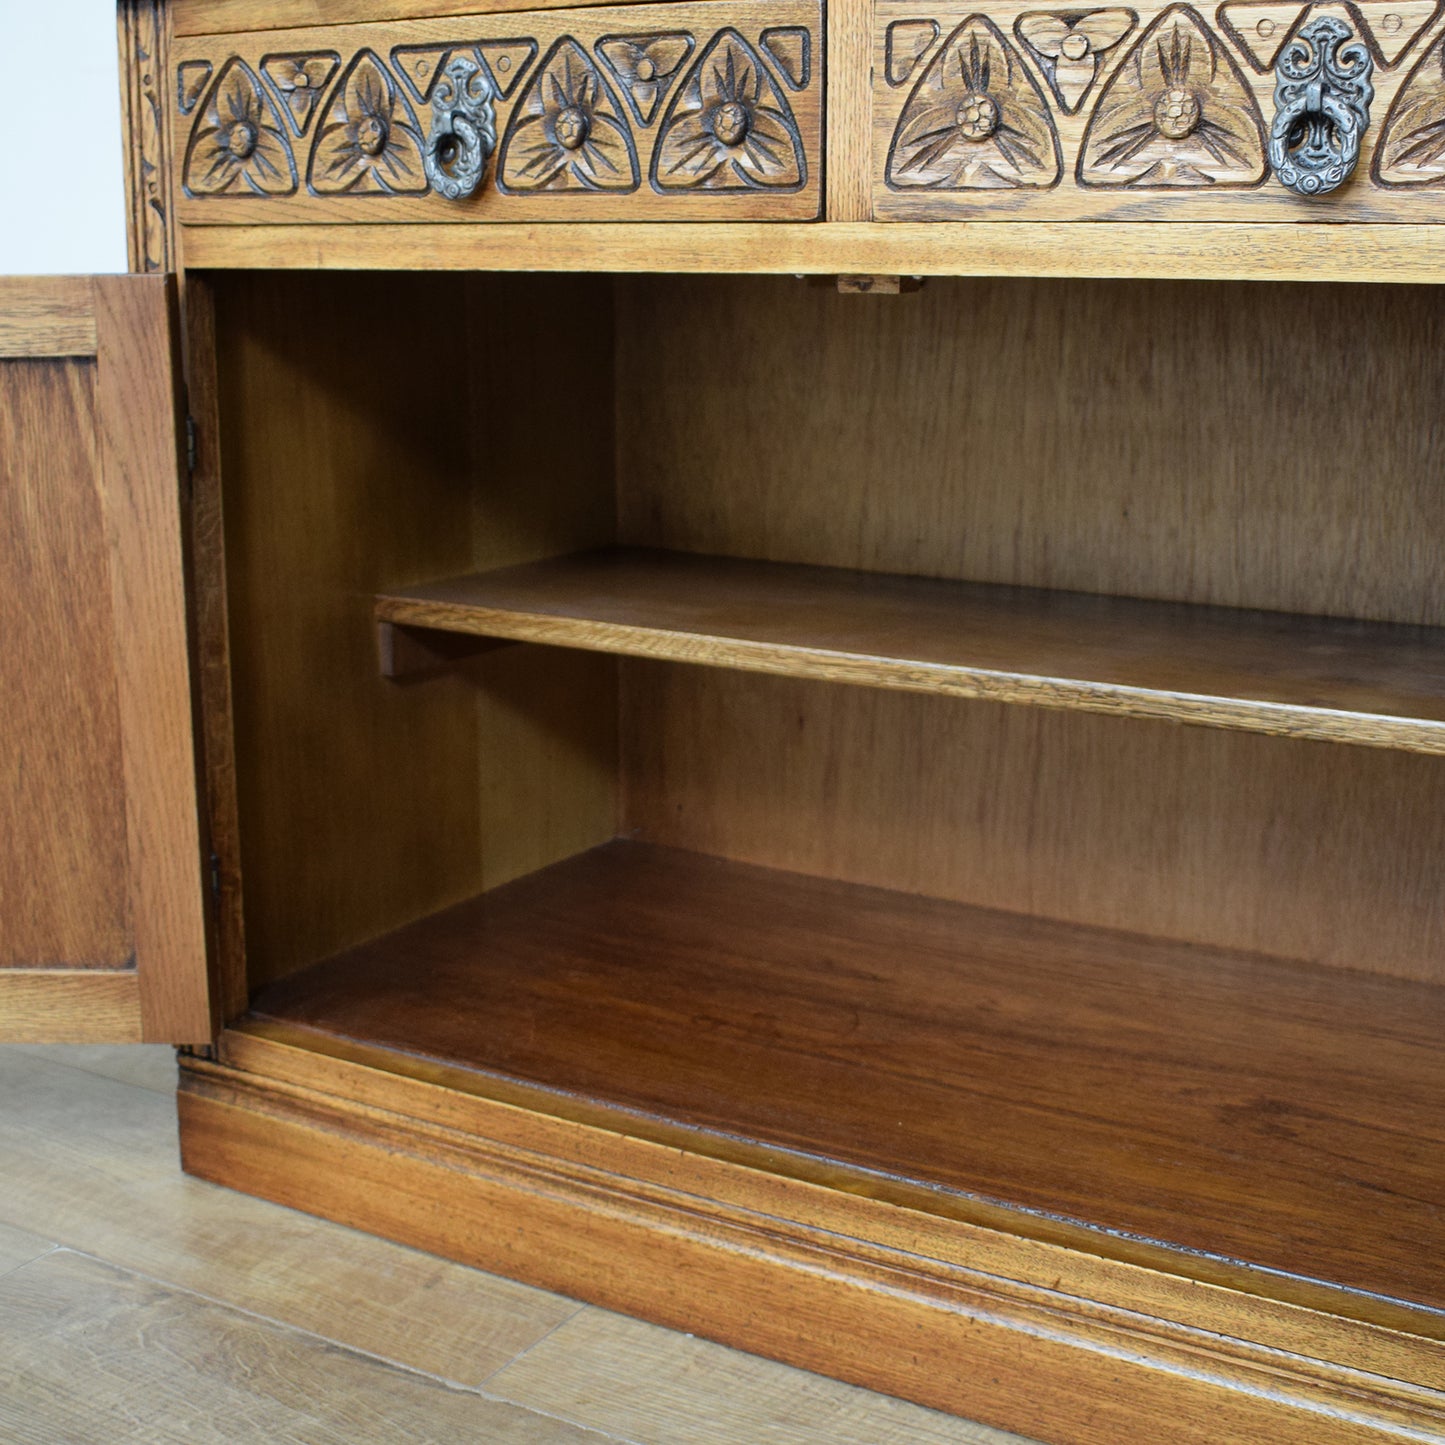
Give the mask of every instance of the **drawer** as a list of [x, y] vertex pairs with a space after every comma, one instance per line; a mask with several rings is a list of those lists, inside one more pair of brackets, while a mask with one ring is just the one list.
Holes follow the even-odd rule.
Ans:
[[[871, 195], [880, 219], [1115, 219], [1429, 221], [1445, 217], [1445, 16], [1436, 0], [1366, 0], [1347, 6], [1232, 0], [1209, 8], [1183, 4], [1048, 11], [1027, 3], [990, 5], [986, 10], [911, 0], [875, 0]], [[1269, 162], [1278, 71], [1293, 55], [1323, 59], [1327, 94], [1349, 86], [1350, 45], [1366, 49], [1373, 92], [1353, 174], [1329, 193], [1297, 194], [1283, 184]], [[1329, 60], [1318, 40], [1331, 19], [1348, 28]]]
[[[725, 4], [663, 4], [547, 10], [177, 38], [173, 54], [177, 212], [185, 224], [238, 224], [481, 221], [812, 219], [821, 210], [822, 0], [732, 0]], [[479, 185], [468, 191], [466, 157], [482, 155], [493, 142]]]

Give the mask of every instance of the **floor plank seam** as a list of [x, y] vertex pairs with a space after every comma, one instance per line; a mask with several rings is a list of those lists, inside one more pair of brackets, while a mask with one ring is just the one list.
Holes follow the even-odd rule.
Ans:
[[[608, 1434], [595, 1428], [536, 1407], [523, 1401], [500, 1396], [477, 1385], [469, 1385], [359, 1346], [345, 1342], [276, 1316], [272, 1316], [116, 1261], [63, 1243], [55, 1246], [40, 1258], [59, 1252], [69, 1253], [172, 1292], [183, 1294], [267, 1326], [278, 1328], [457, 1392], [496, 1403], [523, 1409], [534, 1415], [574, 1426], [615, 1445], [646, 1445], [640, 1442]], [[569, 1320], [588, 1307], [580, 1304]], [[513, 1363], [529, 1351], [525, 1350], [508, 1362]], [[484, 1378], [491, 1380], [495, 1371]]]
[[0, 1268], [0, 1282], [40, 1261], [48, 1258], [55, 1253], [64, 1251], [64, 1246], [51, 1243], [50, 1247], [30, 1259], [6, 1268]]
[[546, 1331], [530, 1344], [480, 1379], [476, 1388], [483, 1390], [504, 1371], [510, 1368], [535, 1350], [558, 1331], [575, 1320], [589, 1309], [588, 1305], [578, 1302], [571, 1313]]

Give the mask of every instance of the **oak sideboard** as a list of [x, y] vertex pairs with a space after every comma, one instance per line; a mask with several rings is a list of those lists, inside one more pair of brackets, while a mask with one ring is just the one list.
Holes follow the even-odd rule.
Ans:
[[1445, 4], [1430, 0], [1038, 8], [1031, 0], [700, 0], [580, 6], [456, 0], [119, 0], [132, 275], [0, 281], [0, 598], [11, 625], [0, 681], [0, 1038], [176, 1043], [183, 1166], [196, 1175], [577, 1297], [1061, 1445], [1357, 1445], [1445, 1440], [1445, 175]]

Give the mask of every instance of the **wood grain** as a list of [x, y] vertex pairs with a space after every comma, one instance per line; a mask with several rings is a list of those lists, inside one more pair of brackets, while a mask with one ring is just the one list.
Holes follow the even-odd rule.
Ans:
[[188, 1044], [209, 1042], [220, 1020], [212, 1005], [203, 894], [180, 490], [186, 463], [178, 329], [173, 282], [167, 277], [121, 276], [96, 279], [98, 347], [96, 389], [100, 428], [100, 479], [112, 565], [115, 667], [130, 865], [130, 908], [135, 954], [142, 976], [142, 1029], [146, 1040]]
[[8, 967], [0, 971], [0, 1034], [6, 1043], [47, 1042], [86, 1042], [139, 1043], [143, 1038], [140, 1021], [141, 989], [136, 971], [55, 968], [32, 969]]
[[17, 621], [0, 663], [0, 688], [7, 717], [0, 738], [0, 836], [4, 841], [0, 888], [0, 967], [122, 968], [133, 963], [121, 726], [118, 708], [110, 557], [97, 478], [95, 366], [88, 361], [0, 362], [0, 525], [9, 541], [0, 552], [0, 597], [5, 615]]
[[582, 1445], [599, 1440], [593, 1433], [378, 1360], [62, 1249], [0, 1280], [0, 1430], [19, 1445], [41, 1445], [60, 1439], [80, 1445], [134, 1442], [152, 1445], [235, 1442], [238, 1438], [307, 1440], [315, 1445], [339, 1445], [364, 1437], [379, 1442], [424, 1442], [444, 1436], [531, 1445]]
[[[226, 564], [241, 856], [222, 859], [222, 879], [243, 878], [248, 979], [251, 986], [615, 834], [616, 819], [615, 664], [584, 657], [559, 670], [504, 651], [478, 659], [467, 670], [410, 687], [378, 676], [371, 598], [376, 591], [474, 567], [502, 565], [613, 539], [611, 387], [587, 386], [569, 403], [566, 427], [539, 416], [535, 377], [549, 370], [610, 377], [610, 298], [594, 282], [427, 278], [380, 289], [368, 278], [234, 277], [217, 283]], [[388, 351], [456, 357], [441, 371], [388, 364]], [[577, 708], [578, 695], [597, 698], [596, 708]]]
[[[1438, 990], [1050, 924], [620, 842], [554, 867], [286, 981], [255, 1001], [258, 1015], [503, 1076], [847, 1164], [851, 1168], [1015, 1206], [1444, 1312], [1445, 1295], [1417, 1265], [1437, 1247], [1441, 1181], [1431, 1157], [1445, 1133], [1437, 1039], [1445, 1002]], [[1367, 1239], [1351, 1226], [1368, 1209], [1373, 1223]], [[1390, 1180], [1388, 1204], [1371, 1181]]]
[[587, 1308], [488, 1382], [488, 1392], [559, 1418], [588, 1424], [640, 1445], [717, 1445], [717, 1441], [776, 1442], [780, 1445], [1028, 1445], [1019, 1438], [967, 1421], [939, 1415], [898, 1400], [888, 1400], [818, 1376], [803, 1376], [784, 1367], [609, 1312]]
[[[903, 305], [870, 305], [785, 280], [659, 278], [618, 282], [620, 539], [627, 544], [920, 575], [1410, 623], [1445, 624], [1445, 585], [1433, 558], [1445, 542], [1445, 442], [1435, 403], [1445, 377], [1445, 317], [1432, 292], [1342, 288], [935, 281]], [[697, 367], [699, 335], [721, 354], [748, 356], [746, 379]], [[739, 406], [746, 405], [748, 444], [735, 442]]]
[[382, 624], [434, 629], [439, 641], [462, 634], [902, 690], [1155, 718], [1317, 740], [1347, 741], [1438, 755], [1445, 752], [1445, 632], [973, 584], [626, 548], [578, 554], [383, 594], [375, 604]]
[[0, 1277], [48, 1253], [54, 1247], [49, 1241], [28, 1232], [0, 1225]]
[[[176, 37], [172, 68], [208, 77], [205, 90], [183, 112], [171, 98], [177, 216], [186, 225], [435, 223], [465, 225], [538, 221], [806, 221], [818, 218], [823, 206], [824, 21], [820, 0], [671, 0], [664, 4], [472, 14], [455, 18]], [[430, 83], [446, 53], [522, 41], [537, 48], [526, 68], [497, 78], [495, 153], [475, 194], [455, 201], [433, 191], [424, 175], [421, 147], [431, 128]], [[327, 81], [295, 115], [263, 87], [265, 63], [278, 55], [329, 55]], [[347, 112], [351, 66], [366, 66], [365, 87], [386, 97], [378, 170], [345, 134], [361, 117]], [[238, 160], [225, 143], [236, 106], [245, 109], [262, 140], [253, 153]], [[551, 116], [580, 105], [588, 127], [586, 143], [571, 148], [558, 140]], [[715, 138], [710, 117], [724, 103], [742, 104], [747, 116], [738, 141]], [[592, 59], [600, 43], [633, 37], [638, 44], [669, 36], [688, 42], [622, 53], [617, 63]], [[791, 67], [770, 54], [768, 36], [794, 30]], [[429, 49], [402, 74], [393, 53]], [[648, 69], [640, 92], [629, 67], [643, 61]], [[866, 127], [866, 96], [859, 91], [859, 116]]]
[[7, 1047], [0, 1050], [0, 1165], [6, 1184], [0, 1195], [0, 1220], [161, 1282], [460, 1385], [473, 1387], [577, 1311], [576, 1303], [338, 1227], [328, 1227], [243, 1194], [211, 1188], [183, 1175], [177, 1166], [174, 1082], [167, 1092], [124, 1084]]
[[872, 6], [863, 0], [836, 0], [827, 11], [827, 220], [835, 222], [867, 221], [872, 215], [871, 111], [872, 107], [871, 43]]
[[[973, 1253], [969, 1228], [945, 1223], [931, 1231], [927, 1219], [837, 1187], [819, 1189], [738, 1164], [707, 1165], [685, 1151], [643, 1144], [633, 1131], [568, 1127], [539, 1110], [494, 1108], [494, 1129], [448, 1129], [429, 1121], [448, 1112], [446, 1090], [410, 1118], [358, 1104], [354, 1077], [334, 1096], [192, 1061], [181, 1098], [186, 1166], [208, 1178], [258, 1189], [269, 1197], [532, 1279], [562, 1280], [585, 1298], [850, 1380], [1042, 1438], [1086, 1445], [1147, 1445], [1164, 1419], [1181, 1445], [1241, 1445], [1262, 1437], [1292, 1445], [1349, 1445], [1442, 1437], [1439, 1390], [1405, 1382], [1429, 1373], [1436, 1344], [1415, 1335], [1365, 1331], [1400, 1350], [1394, 1376], [1366, 1375], [1343, 1354], [1319, 1355], [1322, 1336], [1298, 1317], [1286, 1353], [1187, 1324], [1211, 1287], [1187, 1286], [1174, 1297], [1182, 1313], [1142, 1314], [1138, 1292], [1117, 1310], [1073, 1293], [1092, 1266], [1087, 1256], [1055, 1250], [1028, 1283], [981, 1266], [992, 1250]], [[1276, 1305], [1235, 1296], [1245, 1315], [1265, 1320]], [[407, 1085], [393, 1076], [376, 1090], [390, 1105]], [[292, 1051], [312, 1073], [318, 1055], [303, 1047]], [[444, 1208], [410, 1209], [414, 1197], [445, 1201]], [[1181, 1281], [1159, 1273], [1154, 1286], [1178, 1289]], [[1327, 1333], [1343, 1323], [1314, 1316]]]
[[[347, 22], [377, 22], [447, 16], [468, 16], [514, 11], [518, 0], [170, 0], [176, 35], [200, 35], [239, 30], [255, 31]], [[576, 0], [541, 0], [527, 9], [576, 8]]]
[[[1078, 18], [1078, 11], [1041, 12], [1034, 0], [992, 0], [983, 13], [1012, 58], [990, 49], [994, 79], [983, 87], [997, 104], [1015, 106], [1009, 117], [1020, 142], [1039, 158], [1019, 173], [992, 139], [958, 140], [939, 163], [909, 169], [905, 132], [936, 131], [939, 110], [958, 106], [970, 89], [957, 73], [960, 51], [949, 43], [988, 45], [981, 27], [964, 28], [980, 11], [958, 0], [919, 6], [915, 0], [877, 0], [871, 26], [873, 215], [881, 220], [1080, 222], [1098, 220], [1204, 222], [1246, 218], [1289, 223], [1426, 222], [1441, 215], [1445, 197], [1430, 183], [1382, 187], [1372, 171], [1387, 114], [1417, 62], [1442, 31], [1442, 19], [1425, 6], [1408, 11], [1409, 31], [1424, 27], [1418, 39], [1387, 60], [1375, 35], [1385, 7], [1349, 13], [1352, 33], [1364, 32], [1374, 56], [1372, 122], [1362, 135], [1359, 165], [1350, 181], [1326, 196], [1300, 197], [1273, 179], [1265, 158], [1268, 129], [1274, 115], [1274, 64], [1255, 64], [1248, 46], [1235, 42], [1215, 11], [1179, 16], [1164, 2], [1109, 11], [1119, 19], [1099, 56], [1096, 78], [1071, 115], [1052, 93], [1040, 56], [1019, 34], [1019, 23], [1053, 14]], [[1151, 52], [1171, 47], [1175, 23], [1186, 53], [1181, 81], [1202, 105], [1197, 126], [1169, 144], [1158, 129], [1150, 105], [1166, 87]], [[938, 36], [909, 68], [890, 64], [889, 39], [893, 25], [935, 24]], [[1145, 85], [1133, 113], [1101, 114], [1111, 81], [1120, 95], [1130, 87], [1136, 45], [1144, 58]], [[1277, 10], [1275, 43], [1264, 54], [1282, 46], [1296, 12]], [[1111, 167], [1090, 160], [1115, 148], [1129, 158]], [[1210, 124], [1225, 145], [1211, 153], [1200, 135]], [[1252, 8], [1228, 6], [1248, 30]], [[1089, 144], [1089, 128], [1098, 115], [1100, 140]], [[929, 73], [937, 65], [949, 74], [940, 86]], [[1312, 241], [1297, 235], [1295, 243], [1308, 253]]]
[[96, 329], [92, 283], [88, 277], [0, 277], [0, 358], [94, 357], [96, 346]]
[[269, 225], [185, 228], [187, 265], [213, 268], [566, 271], [1047, 277], [1226, 280], [1435, 284], [1445, 269], [1445, 234], [1438, 225], [1405, 223], [1363, 227], [1261, 223], [1100, 222], [1066, 227], [1050, 222], [812, 223], [591, 223], [577, 219], [564, 227], [543, 224], [465, 228], [423, 223], [312, 228]]

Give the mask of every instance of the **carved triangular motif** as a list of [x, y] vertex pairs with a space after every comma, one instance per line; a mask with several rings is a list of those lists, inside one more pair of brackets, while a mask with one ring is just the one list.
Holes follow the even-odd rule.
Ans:
[[800, 27], [776, 27], [762, 32], [760, 42], [763, 48], [774, 61], [787, 84], [796, 92], [806, 88], [810, 79], [811, 38], [807, 29]]
[[651, 180], [657, 190], [797, 190], [806, 183], [806, 160], [796, 121], [785, 95], [753, 47], [734, 28], [721, 29], [699, 56], [674, 95], [663, 120], [653, 158]]
[[238, 57], [232, 57], [222, 68], [199, 111], [189, 141], [182, 173], [182, 185], [190, 196], [291, 195], [298, 187], [296, 167], [281, 114], [253, 70]]
[[1058, 139], [1045, 97], [1015, 50], [989, 18], [978, 14], [965, 20], [950, 35], [911, 92], [899, 118], [889, 150], [885, 180], [894, 189], [916, 188], [943, 191], [1052, 186], [1059, 178], [1061, 167]]
[[1239, 47], [1255, 70], [1262, 74], [1271, 70], [1286, 40], [1297, 26], [1307, 7], [1304, 3], [1280, 4], [1272, 0], [1245, 0], [1245, 3], [1227, 4], [1220, 7], [1219, 17], [1222, 28]]
[[422, 194], [428, 189], [422, 157], [422, 133], [410, 101], [374, 52], [364, 49], [350, 62], [327, 107], [312, 148], [307, 177], [309, 187], [317, 194]]
[[670, 87], [691, 53], [694, 45], [693, 36], [684, 32], [663, 33], [605, 37], [597, 42], [597, 51], [616, 79], [639, 125], [650, 125]]
[[897, 21], [890, 24], [886, 32], [885, 49], [886, 76], [889, 84], [896, 87], [905, 83], [939, 38], [941, 31], [937, 22], [931, 19]]
[[1266, 170], [1263, 118], [1237, 64], [1190, 5], [1176, 5], [1163, 12], [1140, 37], [1101, 92], [1084, 137], [1078, 165], [1078, 180], [1084, 186], [1180, 189], [1257, 185]]
[[1445, 178], [1445, 35], [1427, 50], [1409, 74], [1385, 120], [1373, 163], [1374, 179], [1387, 187], [1415, 187], [1440, 184]]
[[296, 54], [268, 55], [261, 62], [262, 71], [285, 106], [294, 131], [298, 137], [304, 135], [328, 85], [339, 66], [340, 58], [335, 52], [309, 52]]
[[193, 110], [213, 72], [212, 64], [207, 60], [183, 62], [177, 69], [177, 106], [182, 115], [187, 115]]
[[395, 71], [417, 102], [423, 104], [428, 102], [435, 84], [455, 46], [447, 45], [397, 46], [391, 52], [391, 58]]
[[639, 186], [640, 174], [633, 136], [618, 101], [597, 66], [574, 39], [564, 36], [555, 42], [534, 72], [513, 112], [502, 143], [497, 170], [497, 184], [502, 191], [524, 192], [573, 190], [630, 191]]
[[538, 51], [537, 41], [527, 38], [481, 42], [477, 47], [490, 72], [493, 83], [500, 97], [506, 99], [511, 95], [528, 70]]
[[1092, 89], [1106, 57], [1134, 30], [1138, 18], [1131, 9], [1113, 8], [1088, 11], [1028, 12], [1015, 21], [1015, 34], [1036, 61], [1061, 108], [1068, 114], [1076, 114]]
[[1399, 61], [1431, 21], [1439, 9], [1439, 0], [1357, 0], [1358, 9], [1384, 67], [1391, 67]]

